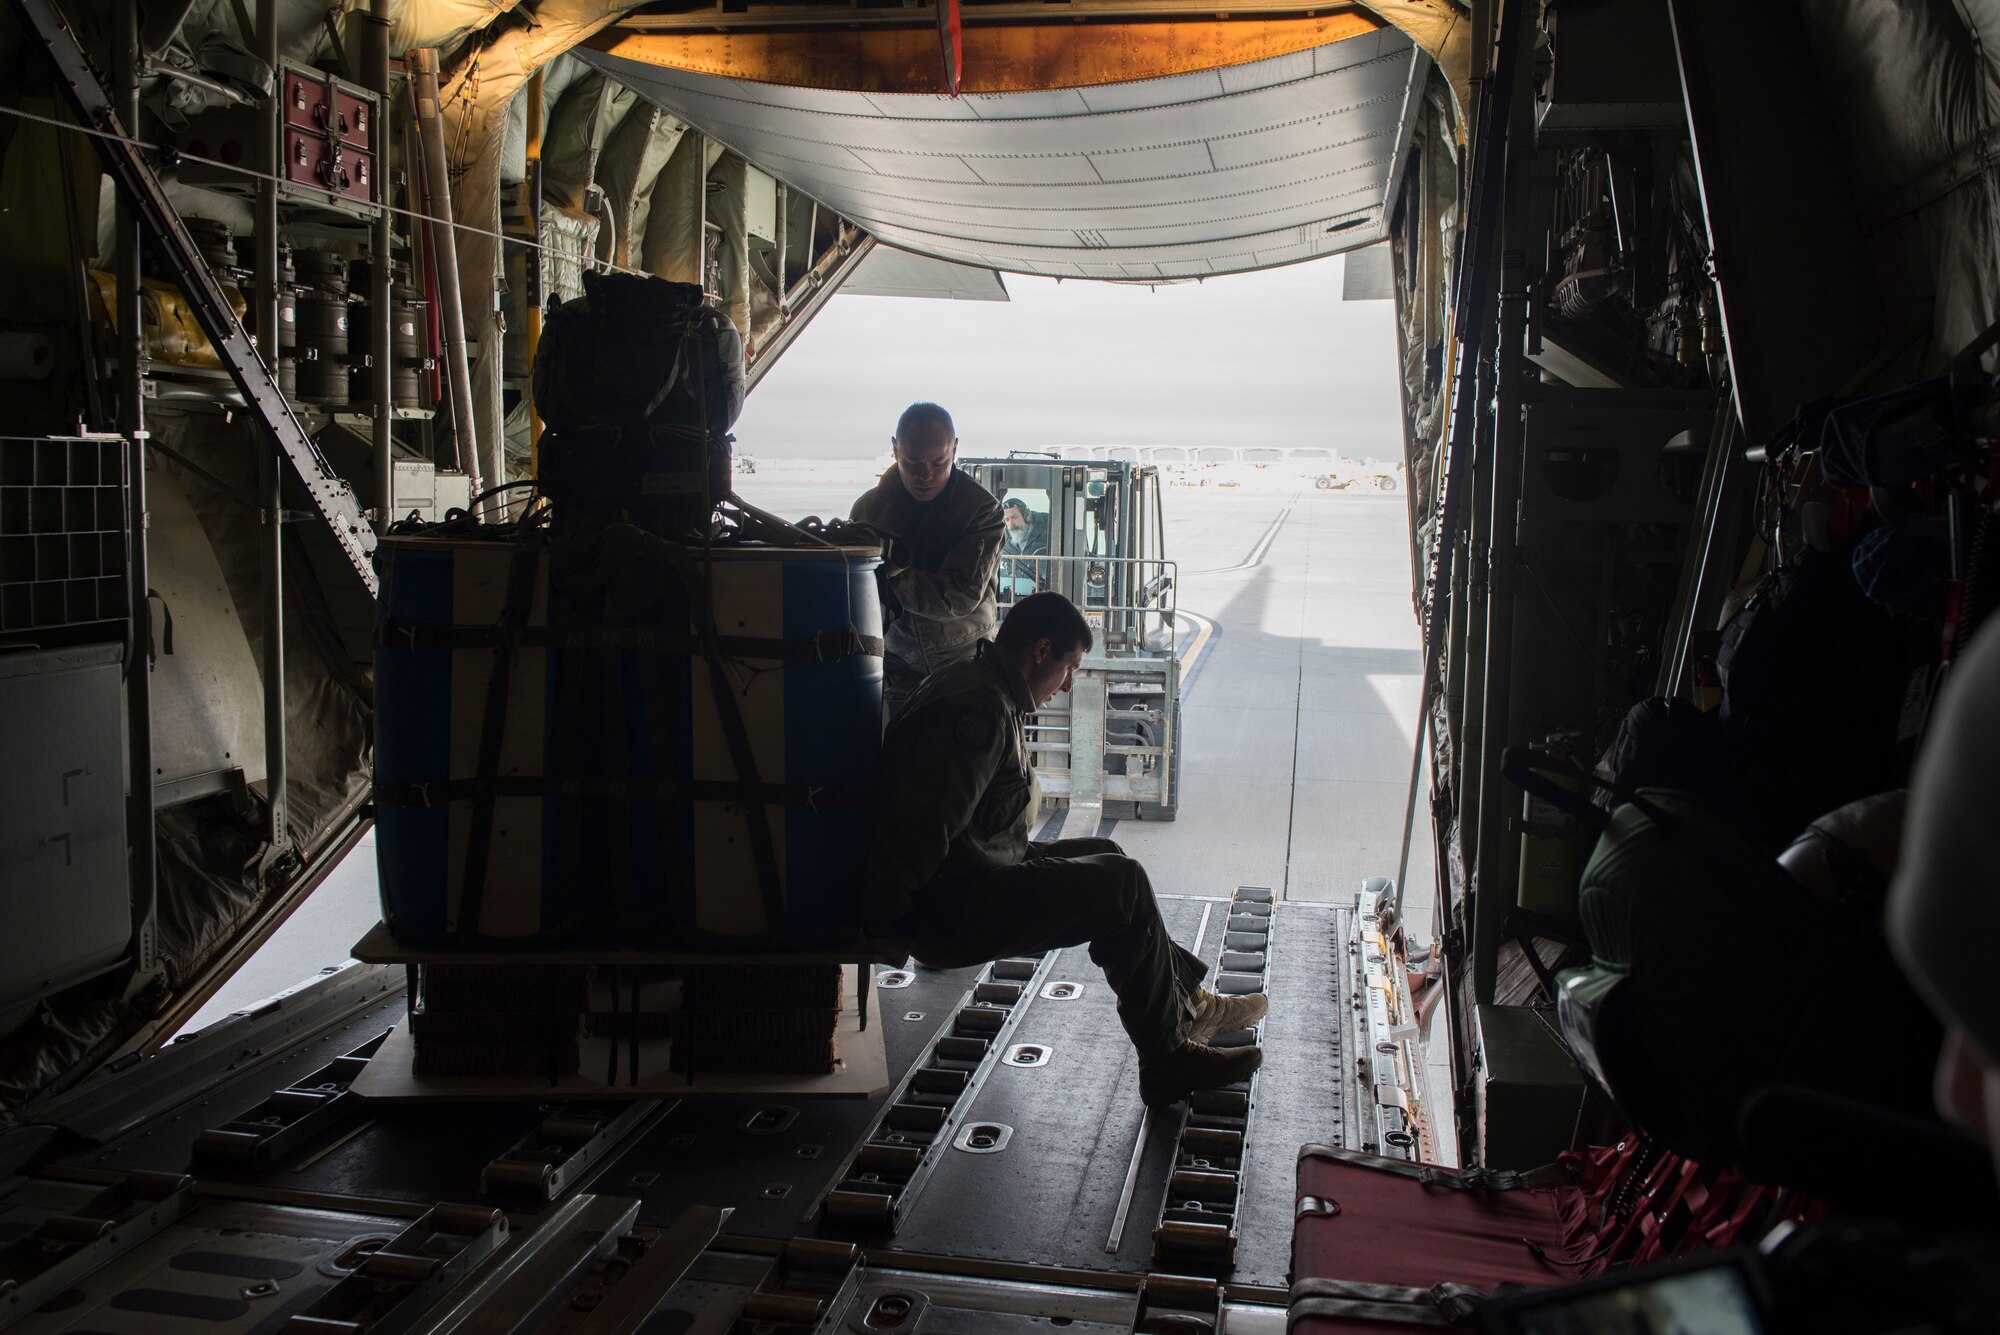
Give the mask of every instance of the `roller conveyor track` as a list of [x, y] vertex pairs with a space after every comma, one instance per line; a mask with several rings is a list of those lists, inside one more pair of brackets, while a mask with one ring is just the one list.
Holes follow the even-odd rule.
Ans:
[[[597, 1189], [640, 1197], [642, 1223], [663, 1225], [689, 1204], [705, 1203], [732, 1207], [728, 1231], [738, 1237], [772, 1240], [812, 1234], [815, 1209], [849, 1157], [883, 1113], [886, 1097], [869, 1100], [803, 1100], [788, 1104], [781, 1101], [689, 1100], [672, 1107], [657, 1125], [621, 1153], [601, 1177]], [[981, 970], [915, 970], [906, 986], [876, 988], [877, 1023], [883, 1026], [892, 1093], [966, 998]]]
[[[1014, 1038], [1015, 1044], [1047, 1048], [1046, 1065], [1003, 1067], [987, 1079], [969, 1121], [1008, 1128], [1006, 1148], [992, 1154], [957, 1153], [937, 1170], [924, 1196], [887, 1247], [892, 1253], [1134, 1275], [1161, 1268], [1151, 1252], [1173, 1165], [1179, 1109], [1153, 1115], [1115, 1250], [1108, 1252], [1141, 1124], [1136, 1058], [1116, 1019], [1114, 1000], [1083, 946], [1060, 952], [1043, 992], [1071, 983], [1082, 991], [1066, 1001], [1038, 995]], [[1267, 1058], [1258, 1078], [1255, 1121], [1243, 1150], [1235, 1264], [1229, 1283], [1281, 1290], [1287, 1281], [1296, 1148], [1319, 1135], [1345, 1143], [1348, 1133], [1339, 1037], [1350, 1000], [1328, 981], [1324, 963], [1340, 946], [1347, 910], [1318, 905], [1278, 904], [1267, 971], [1273, 1004], [1261, 1034]], [[1214, 967], [1226, 947], [1224, 900], [1167, 899], [1161, 905], [1175, 939], [1190, 947], [1201, 934], [1201, 956]]]
[[[140, 1171], [198, 1174], [206, 1196], [235, 1195], [417, 1214], [441, 1201], [481, 1202], [484, 1169], [534, 1132], [548, 1114], [530, 1103], [387, 1107], [348, 1100], [298, 1138], [278, 1137], [274, 1153], [228, 1152], [238, 1144], [248, 1146], [246, 1119], [253, 1125], [272, 1100], [307, 1084], [405, 1019], [405, 1002], [399, 989], [306, 1036], [256, 1036], [254, 1026], [231, 1026], [204, 1041], [234, 1048], [228, 1070], [194, 1097], [94, 1146], [57, 1157], [36, 1169], [51, 1176], [119, 1174]], [[183, 1061], [189, 1056], [176, 1045], [156, 1060]], [[249, 1029], [251, 1034], [232, 1043], [235, 1028]]]
[[[1174, 1147], [1174, 1158], [1153, 1240], [1153, 1259], [1158, 1268], [1176, 1274], [1229, 1272], [1235, 1263], [1243, 1178], [1249, 1158], [1250, 1131], [1258, 1076], [1254, 1072], [1248, 1079], [1225, 1088], [1197, 1092], [1186, 1101]], [[1239, 887], [1223, 911], [1224, 942], [1210, 988], [1226, 996], [1266, 991], [1275, 930], [1274, 895], [1268, 887]], [[1260, 1036], [1255, 1029], [1218, 1035], [1209, 1041], [1220, 1048], [1255, 1043]]]
[[[1041, 1050], [1046, 1059], [1034, 1066], [1002, 1066], [987, 1080], [971, 1110], [968, 1125], [1004, 1128], [1005, 1146], [992, 1153], [956, 1152], [938, 1168], [927, 1192], [896, 1235], [894, 1250], [1012, 1264], [1033, 1264], [1133, 1273], [1146, 1268], [1149, 1213], [1157, 1213], [1158, 1182], [1164, 1182], [1164, 1160], [1143, 1167], [1139, 1200], [1131, 1209], [1141, 1221], [1114, 1256], [1104, 1251], [1122, 1191], [1141, 1114], [1136, 1057], [1117, 1018], [1114, 997], [1084, 946], [1060, 951], [1012, 1042]], [[1169, 929], [1182, 944], [1192, 944], [1205, 904], [1184, 899], [1161, 904]]]

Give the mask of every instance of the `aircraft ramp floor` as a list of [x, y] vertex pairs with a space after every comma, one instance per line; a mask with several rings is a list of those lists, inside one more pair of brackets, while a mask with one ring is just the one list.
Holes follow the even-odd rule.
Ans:
[[[1084, 947], [1058, 952], [1006, 1043], [1045, 1051], [1045, 1065], [993, 1065], [959, 1124], [1005, 1127], [1005, 1147], [989, 1154], [958, 1150], [942, 1156], [889, 1235], [828, 1230], [889, 1254], [917, 1254], [1007, 1270], [1028, 1266], [1137, 1275], [1154, 1269], [1153, 1240], [1175, 1155], [1175, 1114], [1153, 1114], [1129, 1196], [1125, 1193], [1142, 1120], [1136, 1058], [1117, 1020], [1113, 997]], [[1298, 1145], [1310, 1140], [1346, 1141], [1349, 1113], [1341, 1079], [1349, 1000], [1325, 980], [1342, 977], [1347, 912], [1320, 905], [1281, 905], [1274, 916], [1265, 1053], [1248, 1128], [1234, 1283], [1283, 1288], [1291, 1226], [1293, 1163]], [[606, 1171], [597, 1189], [643, 1197], [643, 1219], [663, 1223], [689, 1204], [734, 1206], [729, 1235], [775, 1240], [814, 1232], [815, 1206], [832, 1184], [842, 1154], [880, 1112], [880, 1104], [801, 1103], [781, 1133], [759, 1134], [745, 1130], [756, 1105], [690, 1101], [679, 1104]], [[878, 991], [894, 1074], [945, 1021], [969, 985], [973, 971], [918, 972], [908, 989]], [[1214, 965], [1222, 948], [1227, 900], [1186, 898], [1162, 901], [1171, 931]], [[1079, 994], [1064, 1000], [1047, 995], [1060, 982], [1077, 983]]]
[[[101, 1143], [75, 1150], [53, 1141], [32, 1171], [39, 1181], [86, 1184], [131, 1174], [194, 1175], [202, 1203], [140, 1250], [81, 1286], [73, 1322], [52, 1311], [32, 1319], [45, 1330], [172, 1330], [175, 1285], [207, 1283], [198, 1276], [284, 1266], [254, 1256], [326, 1248], [423, 1216], [438, 1204], [504, 1211], [525, 1237], [591, 1198], [623, 1198], [636, 1205], [635, 1227], [667, 1230], [706, 1207], [730, 1211], [711, 1250], [753, 1259], [805, 1239], [858, 1243], [877, 1279], [885, 1267], [927, 1276], [925, 1294], [967, 1284], [1029, 1285], [1041, 1297], [1004, 1302], [1028, 1312], [1073, 1289], [1083, 1330], [1103, 1292], [1130, 1294], [1149, 1272], [1191, 1269], [1154, 1256], [1154, 1232], [1169, 1198], [1182, 1110], [1143, 1115], [1135, 1062], [1101, 973], [1081, 946], [1019, 964], [1019, 996], [992, 1048], [1035, 1063], [984, 1062], [965, 1090], [924, 1175], [903, 1192], [892, 1228], [852, 1225], [827, 1207], [858, 1149], [894, 1110], [895, 1091], [872, 1100], [695, 1099], [636, 1104], [605, 1116], [602, 1133], [553, 1198], [510, 1190], [494, 1170], [565, 1110], [531, 1103], [438, 1106], [365, 1104], [352, 1100], [263, 1156], [231, 1149], [279, 1091], [308, 1086], [403, 1015], [399, 988], [352, 996], [331, 1022], [241, 1050], [204, 1052], [198, 1041], [162, 1059], [185, 1065], [180, 1090], [204, 1062], [217, 1070], [195, 1098], [149, 1104], [145, 1091], [105, 1102]], [[1252, 1091], [1241, 1157], [1233, 1261], [1208, 1270], [1244, 1300], [1279, 1301], [1288, 1264], [1294, 1155], [1301, 1142], [1349, 1138], [1349, 995], [1327, 979], [1344, 979], [1348, 911], [1325, 905], [1277, 904], [1270, 915], [1264, 1067]], [[952, 1031], [964, 1007], [995, 988], [978, 970], [912, 971], [908, 985], [877, 990], [893, 1080], [904, 1081]], [[1222, 898], [1163, 899], [1174, 937], [1218, 963], [1232, 906]], [[216, 1332], [269, 1330], [270, 1304], [249, 1304], [238, 1321], [217, 1308], [194, 1327]], [[0, 1240], [32, 1231], [37, 1207], [11, 1198], [0, 1210]], [[936, 1329], [1010, 1329], [986, 1293], [980, 1321]], [[721, 1279], [685, 1278], [682, 1284], [728, 1283], [729, 1264], [707, 1260]], [[1001, 1127], [999, 1146], [982, 1149], [973, 1134]], [[701, 1311], [698, 1288], [676, 1300]]]

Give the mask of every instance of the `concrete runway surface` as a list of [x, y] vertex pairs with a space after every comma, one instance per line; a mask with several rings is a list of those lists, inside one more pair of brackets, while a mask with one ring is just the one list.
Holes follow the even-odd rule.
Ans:
[[[1395, 874], [1403, 826], [1419, 688], [1419, 636], [1412, 609], [1405, 496], [1314, 491], [1309, 483], [1249, 489], [1173, 488], [1166, 490], [1167, 556], [1178, 563], [1179, 609], [1213, 623], [1183, 692], [1183, 793], [1178, 820], [1170, 823], [1119, 821], [1111, 834], [1145, 863], [1160, 893], [1225, 896], [1238, 884], [1269, 886], [1294, 900], [1351, 900], [1366, 876]], [[338, 963], [378, 916], [373, 841], [369, 837], [189, 1024], [196, 1029]], [[852, 480], [813, 482], [774, 470], [738, 479], [749, 502], [789, 518], [843, 514], [860, 489]], [[1410, 866], [1409, 918], [1415, 937], [1428, 938], [1433, 871], [1429, 840], [1420, 828]]]

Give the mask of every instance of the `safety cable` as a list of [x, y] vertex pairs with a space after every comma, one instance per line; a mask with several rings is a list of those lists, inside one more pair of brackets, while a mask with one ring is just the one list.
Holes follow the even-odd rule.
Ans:
[[[237, 175], [247, 180], [295, 185], [302, 184], [284, 177], [239, 164], [232, 164], [191, 152], [174, 145], [157, 143], [0, 104], [0, 113], [21, 119], [163, 155], [173, 162], [190, 162]], [[438, 217], [413, 209], [379, 201], [367, 207], [384, 209], [393, 215], [439, 227], [448, 227], [455, 232], [486, 238], [544, 253], [555, 248], [520, 236]], [[592, 259], [591, 264], [602, 266], [601, 271], [622, 273], [640, 277], [653, 277], [650, 272]]]

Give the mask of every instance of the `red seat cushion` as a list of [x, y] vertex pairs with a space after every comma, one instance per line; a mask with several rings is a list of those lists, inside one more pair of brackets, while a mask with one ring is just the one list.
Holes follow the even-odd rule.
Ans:
[[[1292, 1249], [1291, 1335], [1367, 1335], [1455, 1317], [1497, 1286], [1509, 1283], [1532, 1287], [1588, 1277], [1614, 1264], [1640, 1265], [1733, 1245], [1756, 1220], [1817, 1218], [1824, 1207], [1802, 1195], [1743, 1181], [1731, 1170], [1708, 1174], [1692, 1161], [1648, 1148], [1634, 1136], [1618, 1144], [1564, 1155], [1553, 1186], [1529, 1186], [1514, 1174], [1459, 1173], [1323, 1145], [1302, 1146], [1297, 1176], [1298, 1202]], [[1353, 1286], [1390, 1285], [1395, 1290], [1366, 1294]]]
[[1529, 1285], [1554, 1283], [1576, 1274], [1573, 1269], [1548, 1265], [1538, 1259], [1530, 1244], [1559, 1259], [1567, 1255], [1557, 1189], [1469, 1190], [1442, 1184], [1465, 1179], [1439, 1169], [1432, 1183], [1417, 1179], [1409, 1163], [1339, 1150], [1339, 1159], [1308, 1145], [1301, 1153], [1297, 1178], [1301, 1207], [1293, 1236], [1292, 1279], [1325, 1278], [1426, 1289], [1444, 1282], [1486, 1289], [1507, 1282]]

